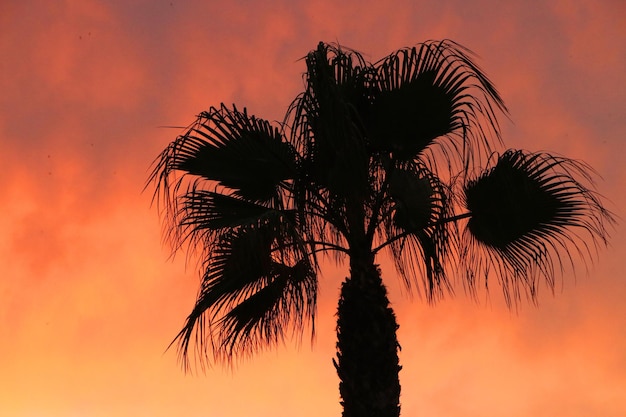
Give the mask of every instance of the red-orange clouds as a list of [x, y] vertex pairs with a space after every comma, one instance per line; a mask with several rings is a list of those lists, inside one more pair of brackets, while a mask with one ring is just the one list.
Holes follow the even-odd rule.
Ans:
[[[208, 106], [234, 103], [263, 118], [281, 121], [287, 106], [302, 87], [303, 56], [321, 40], [349, 45], [374, 62], [395, 49], [433, 38], [449, 37], [477, 51], [480, 64], [497, 85], [511, 111], [513, 123], [501, 118], [506, 144], [510, 147], [552, 151], [589, 161], [604, 178], [597, 186], [611, 201], [610, 207], [623, 217], [625, 171], [622, 163], [626, 125], [623, 121], [626, 26], [626, 10], [620, 2], [553, 2], [548, 5], [521, 2], [459, 1], [430, 5], [406, 1], [374, 2], [287, 1], [261, 2], [141, 1], [127, 2], [69, 1], [58, 2], [35, 1], [0, 5], [0, 162], [3, 167], [0, 226], [0, 335], [0, 415], [25, 416], [290, 416], [339, 415], [337, 381], [331, 361], [334, 350], [334, 311], [342, 269], [332, 269], [322, 277], [317, 340], [312, 351], [305, 340], [300, 348], [290, 345], [241, 364], [233, 373], [216, 368], [204, 376], [184, 376], [176, 362], [175, 351], [164, 352], [191, 307], [198, 284], [193, 261], [185, 268], [184, 255], [168, 262], [169, 249], [162, 246], [157, 210], [149, 207], [151, 190], [141, 193], [153, 158], [179, 131], [162, 125], [184, 126]], [[626, 310], [622, 302], [626, 294], [623, 226], [618, 226], [609, 249], [603, 251], [587, 276], [581, 267], [575, 281], [568, 272], [554, 297], [544, 290], [538, 307], [524, 306], [515, 314], [505, 309], [496, 284], [491, 283], [489, 300], [474, 304], [458, 286], [457, 296], [434, 306], [403, 297], [394, 276], [386, 277], [400, 324], [403, 416], [423, 415], [536, 417], [617, 416], [626, 415]]]

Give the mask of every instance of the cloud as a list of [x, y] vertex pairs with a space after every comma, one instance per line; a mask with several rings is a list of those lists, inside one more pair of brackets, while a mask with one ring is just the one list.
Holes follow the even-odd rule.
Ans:
[[[216, 6], [210, 2], [123, 2], [69, 1], [61, 3], [38, 2], [3, 5], [0, 70], [9, 76], [0, 78], [0, 158], [5, 175], [0, 200], [0, 257], [5, 261], [0, 286], [0, 332], [9, 343], [0, 344], [0, 367], [5, 371], [0, 387], [12, 400], [0, 406], [0, 413], [11, 415], [185, 415], [279, 415], [338, 414], [337, 381], [330, 360], [334, 352], [334, 313], [339, 284], [346, 271], [335, 267], [322, 277], [317, 341], [313, 351], [289, 345], [242, 364], [235, 373], [212, 370], [208, 377], [185, 377], [176, 363], [175, 352], [162, 353], [193, 304], [197, 283], [193, 262], [186, 269], [184, 256], [167, 262], [168, 249], [162, 246], [157, 209], [149, 207], [151, 190], [141, 193], [151, 162], [179, 131], [158, 126], [187, 124], [210, 106], [234, 102], [260, 117], [281, 121], [287, 106], [302, 88], [303, 56], [322, 39], [355, 48], [374, 61], [399, 48], [432, 38], [450, 37], [472, 48], [511, 108], [513, 122], [502, 120], [507, 146], [531, 149], [547, 149], [587, 160], [606, 178], [598, 187], [621, 211], [624, 177], [622, 143], [626, 131], [620, 111], [626, 92], [621, 81], [626, 63], [620, 52], [626, 36], [616, 2], [541, 5], [521, 3], [461, 2], [429, 5], [411, 2], [231, 2]], [[402, 296], [394, 276], [386, 276], [401, 326], [403, 414], [476, 416], [585, 415], [618, 415], [626, 406], [619, 396], [626, 381], [623, 297], [626, 289], [622, 282], [624, 240], [619, 227], [609, 249], [603, 252], [587, 278], [582, 270], [575, 283], [566, 275], [562, 293], [542, 296], [539, 307], [524, 306], [518, 313], [508, 313], [495, 286], [488, 302], [474, 303], [461, 294], [432, 307]]]

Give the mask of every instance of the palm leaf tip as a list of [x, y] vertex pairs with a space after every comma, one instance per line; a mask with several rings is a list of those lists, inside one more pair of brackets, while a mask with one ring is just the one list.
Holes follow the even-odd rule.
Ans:
[[495, 165], [464, 186], [465, 204], [471, 215], [466, 228], [471, 237], [483, 245], [496, 251], [514, 271], [523, 272], [537, 266], [548, 274], [552, 271], [550, 255], [560, 247], [569, 257], [569, 249], [582, 247], [590, 254], [589, 237], [594, 247], [599, 242], [606, 243], [608, 234], [606, 225], [614, 221], [612, 215], [603, 205], [596, 193], [582, 182], [591, 180], [589, 167], [576, 161], [543, 153], [527, 153], [517, 150], [508, 150], [497, 158]]

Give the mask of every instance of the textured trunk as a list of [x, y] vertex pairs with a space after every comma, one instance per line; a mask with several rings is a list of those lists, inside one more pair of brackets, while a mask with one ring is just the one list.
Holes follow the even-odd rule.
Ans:
[[386, 290], [382, 283], [380, 273], [371, 256], [351, 256], [350, 276], [342, 285], [338, 309], [337, 335], [337, 360], [335, 364], [340, 380], [340, 392], [342, 399], [343, 417], [398, 417], [400, 412], [399, 398], [400, 394], [398, 347], [396, 332], [398, 327], [394, 313], [389, 305]]

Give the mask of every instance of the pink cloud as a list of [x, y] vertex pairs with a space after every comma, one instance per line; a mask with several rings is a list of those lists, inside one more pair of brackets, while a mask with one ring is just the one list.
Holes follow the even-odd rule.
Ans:
[[[241, 364], [234, 373], [215, 368], [205, 377], [183, 376], [173, 351], [163, 354], [191, 306], [198, 286], [193, 262], [186, 269], [184, 256], [167, 262], [168, 249], [162, 246], [156, 208], [149, 209], [150, 191], [140, 194], [151, 162], [179, 131], [156, 126], [186, 124], [211, 105], [234, 102], [261, 117], [279, 121], [302, 84], [303, 61], [297, 61], [321, 40], [342, 42], [376, 60], [398, 48], [431, 38], [450, 37], [472, 47], [481, 57], [478, 62], [494, 80], [512, 111], [513, 124], [502, 118], [507, 146], [550, 150], [588, 160], [607, 179], [598, 186], [620, 211], [625, 204], [621, 191], [625, 179], [621, 159], [625, 129], [619, 109], [626, 93], [620, 82], [626, 67], [621, 51], [626, 38], [619, 7], [610, 2], [546, 7], [516, 3], [457, 3], [430, 6], [402, 1], [383, 3], [278, 2], [272, 5], [235, 2], [216, 7], [209, 2], [140, 2], [125, 4], [68, 1], [60, 5], [10, 5], [0, 13], [2, 21], [0, 95], [0, 159], [4, 171], [0, 244], [0, 257], [5, 261], [0, 286], [0, 332], [9, 343], [0, 344], [0, 389], [9, 400], [0, 405], [0, 415], [122, 415], [314, 415], [339, 413], [337, 382], [330, 360], [334, 352], [334, 316], [337, 292], [346, 268], [333, 268], [322, 277], [318, 332], [313, 351], [305, 338], [300, 349], [290, 345]], [[524, 306], [516, 313], [508, 313], [494, 284], [488, 301], [475, 304], [459, 288], [457, 296], [432, 307], [416, 297], [412, 302], [403, 295], [394, 276], [386, 275], [400, 323], [404, 415], [513, 416], [619, 415], [626, 407], [620, 396], [626, 382], [623, 296], [624, 241], [618, 228], [610, 249], [603, 251], [587, 277], [582, 270], [575, 284], [569, 274], [553, 299], [546, 290], [538, 307]]]

